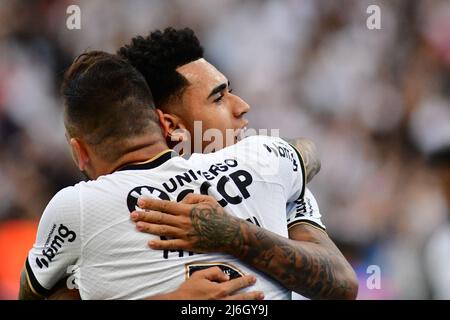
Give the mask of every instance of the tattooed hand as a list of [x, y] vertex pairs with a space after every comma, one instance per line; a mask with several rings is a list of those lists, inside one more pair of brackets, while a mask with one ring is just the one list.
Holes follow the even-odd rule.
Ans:
[[176, 250], [187, 250], [197, 252], [229, 252], [231, 246], [236, 246], [241, 240], [240, 234], [241, 224], [247, 222], [227, 214], [214, 198], [209, 196], [194, 194], [189, 194], [179, 203], [168, 201], [145, 198], [138, 202], [139, 206], [147, 211], [135, 211], [131, 213], [131, 219], [136, 222], [138, 230], [156, 235], [173, 238], [169, 240], [153, 240], [149, 241], [149, 246], [153, 249]]

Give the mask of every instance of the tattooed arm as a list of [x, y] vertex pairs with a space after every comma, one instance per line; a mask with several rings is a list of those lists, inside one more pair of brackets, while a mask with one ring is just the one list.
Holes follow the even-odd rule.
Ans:
[[290, 240], [282, 237], [268, 231], [245, 222], [240, 224], [240, 231], [234, 242], [243, 241], [243, 245], [239, 247], [235, 245], [230, 247], [236, 249], [235, 256], [263, 271], [270, 270], [271, 276], [288, 288], [311, 299], [356, 299], [358, 285], [354, 271], [338, 249], [325, 232], [305, 223], [292, 227], [289, 231]]
[[293, 139], [283, 139], [288, 142], [298, 150], [302, 157], [305, 166], [306, 176], [306, 182], [310, 182], [316, 174], [320, 171], [321, 167], [321, 162], [316, 148], [314, 143], [310, 140], [305, 138], [297, 138]]
[[156, 210], [145, 212], [133, 212], [131, 216], [134, 221], [139, 221], [136, 226], [139, 230], [157, 235], [172, 237], [174, 240], [153, 240], [149, 242], [150, 248], [172, 250], [176, 249], [203, 252], [221, 252], [230, 254], [236, 257], [270, 276], [287, 288], [309, 298], [320, 299], [352, 299], [356, 297], [358, 285], [354, 271], [338, 249], [325, 232], [305, 223], [294, 225], [289, 231], [291, 240], [283, 237], [226, 213], [213, 197], [190, 194], [180, 203], [150, 199], [145, 199], [139, 203], [141, 208]]

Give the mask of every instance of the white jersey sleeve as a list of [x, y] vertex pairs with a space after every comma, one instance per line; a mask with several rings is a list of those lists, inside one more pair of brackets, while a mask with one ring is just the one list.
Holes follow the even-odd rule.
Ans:
[[303, 223], [308, 223], [323, 230], [327, 229], [322, 222], [319, 207], [315, 198], [310, 190], [307, 187], [305, 191], [304, 197], [300, 197], [295, 201], [287, 204], [287, 217], [288, 229], [298, 224]]
[[277, 137], [261, 136], [252, 136], [244, 139], [235, 145], [221, 150], [226, 154], [236, 152], [238, 158], [243, 161], [248, 165], [252, 167], [252, 171], [256, 174], [255, 179], [268, 183], [274, 183], [280, 185], [283, 189], [287, 202], [292, 202], [299, 198], [303, 198], [306, 181], [305, 180], [305, 170], [302, 158], [297, 149], [282, 139]]
[[74, 265], [80, 256], [81, 245], [80, 232], [80, 204], [79, 193], [77, 187], [68, 187], [58, 192], [52, 199], [47, 206], [41, 218], [38, 229], [35, 243], [29, 252], [26, 264], [27, 275], [30, 284], [35, 292], [41, 295], [45, 296], [49, 295], [50, 291], [57, 282], [67, 277], [68, 269]]

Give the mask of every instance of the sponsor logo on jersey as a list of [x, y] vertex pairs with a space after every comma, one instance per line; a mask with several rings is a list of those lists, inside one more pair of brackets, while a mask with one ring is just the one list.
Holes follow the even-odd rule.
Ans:
[[53, 224], [52, 228], [49, 233], [46, 239], [45, 247], [47, 247], [49, 244], [51, 240], [51, 238], [53, 234], [56, 229], [56, 224]]
[[292, 162], [293, 167], [291, 168], [294, 172], [298, 171], [298, 163], [294, 154], [292, 147], [290, 147], [280, 142], [274, 142], [270, 144], [272, 145], [264, 144], [263, 145], [269, 153], [270, 154], [277, 156], [275, 157], [285, 158]]
[[[137, 205], [138, 198], [143, 197], [158, 198], [162, 200], [171, 200], [170, 194], [178, 202], [182, 201], [189, 193], [194, 193], [195, 191], [192, 187], [192, 183], [196, 184], [198, 189], [197, 192], [204, 195], [216, 194], [222, 197], [216, 197], [219, 204], [224, 207], [229, 204], [236, 205], [240, 203], [251, 196], [248, 190], [253, 181], [252, 175], [246, 170], [235, 168], [239, 166], [236, 159], [225, 159], [223, 162], [214, 164], [204, 171], [200, 170], [195, 172], [191, 170], [178, 174], [163, 182], [159, 188], [151, 186], [139, 186], [134, 188], [128, 193], [127, 200], [127, 205], [130, 212], [141, 209]], [[217, 179], [213, 186], [208, 180], [213, 180]], [[215, 189], [215, 193], [210, 191], [211, 187]]]
[[53, 260], [66, 241], [73, 242], [76, 238], [76, 233], [64, 225], [60, 224], [57, 230], [57, 234], [53, 236], [52, 240], [47, 243], [44, 250], [41, 251], [44, 257], [38, 258], [40, 257], [36, 258], [36, 262], [37, 266], [41, 269], [45, 267], [48, 268], [49, 265]]

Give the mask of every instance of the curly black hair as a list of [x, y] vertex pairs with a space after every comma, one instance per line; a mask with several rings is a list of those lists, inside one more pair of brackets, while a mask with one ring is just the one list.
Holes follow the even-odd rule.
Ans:
[[142, 73], [148, 84], [152, 92], [156, 106], [160, 108], [164, 107], [175, 95], [179, 95], [188, 83], [185, 77], [176, 71], [177, 68], [190, 62], [194, 61], [203, 57], [203, 49], [200, 44], [198, 39], [192, 29], [186, 28], [177, 30], [171, 27], [167, 27], [164, 31], [158, 30], [152, 32], [146, 37], [138, 36], [132, 39], [130, 44], [123, 46], [118, 50], [118, 54], [128, 60], [136, 69]]

